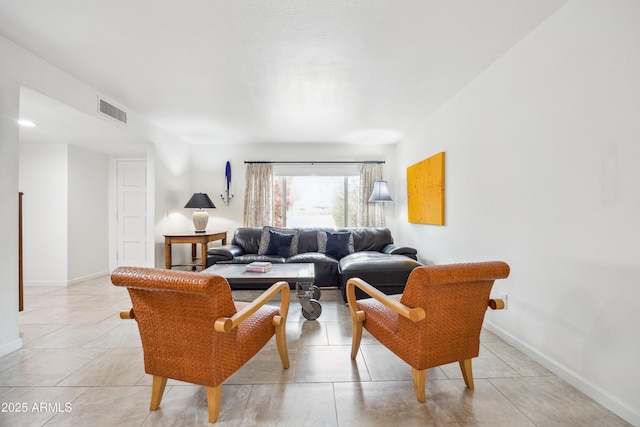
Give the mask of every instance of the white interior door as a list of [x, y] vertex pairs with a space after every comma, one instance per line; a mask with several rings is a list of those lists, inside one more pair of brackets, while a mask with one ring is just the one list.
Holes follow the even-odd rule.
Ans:
[[117, 188], [117, 253], [116, 262], [117, 266], [146, 266], [148, 261], [147, 244], [147, 203], [146, 160], [116, 160]]

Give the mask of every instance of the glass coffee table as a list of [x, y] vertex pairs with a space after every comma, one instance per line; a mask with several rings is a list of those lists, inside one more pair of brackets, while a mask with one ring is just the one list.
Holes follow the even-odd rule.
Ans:
[[272, 269], [267, 272], [245, 272], [246, 264], [216, 264], [202, 271], [205, 274], [215, 274], [224, 277], [232, 287], [236, 284], [240, 285], [255, 284], [264, 284], [269, 285], [279, 281], [286, 281], [289, 283], [295, 283], [295, 287], [302, 310], [303, 316], [309, 320], [316, 320], [321, 314], [322, 308], [318, 300], [320, 299], [320, 289], [314, 285], [315, 276], [314, 263], [288, 263], [284, 264], [272, 264]]

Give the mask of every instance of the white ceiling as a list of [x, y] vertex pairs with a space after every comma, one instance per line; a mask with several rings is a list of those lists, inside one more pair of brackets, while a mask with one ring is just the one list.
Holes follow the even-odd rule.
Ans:
[[[377, 144], [397, 142], [505, 52], [563, 5], [567, 0], [252, 0], [133, 0], [88, 1], [84, 0], [0, 0], [0, 34], [85, 82], [121, 105], [190, 143], [309, 142]], [[107, 133], [92, 119], [71, 109], [31, 91], [22, 101], [22, 114], [53, 115], [55, 122], [65, 124], [51, 131], [39, 127], [30, 134], [53, 132], [69, 141], [77, 120], [87, 120], [82, 139]], [[48, 119], [32, 118], [44, 124]]]

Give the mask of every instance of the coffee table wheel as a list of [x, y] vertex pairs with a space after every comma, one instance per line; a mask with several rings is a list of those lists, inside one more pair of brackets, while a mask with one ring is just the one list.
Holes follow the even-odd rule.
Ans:
[[317, 300], [313, 299], [312, 298], [309, 302], [313, 309], [313, 311], [308, 311], [303, 308], [302, 311], [303, 316], [308, 320], [315, 320], [319, 317], [320, 317], [322, 310], [322, 308], [320, 304]]
[[311, 287], [312, 291], [312, 298], [316, 300], [319, 300], [321, 296], [321, 292], [319, 287], [315, 285], [314, 285]]

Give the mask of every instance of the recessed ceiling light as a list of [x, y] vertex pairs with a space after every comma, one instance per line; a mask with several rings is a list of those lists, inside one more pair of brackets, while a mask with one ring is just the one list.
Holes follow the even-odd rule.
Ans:
[[21, 126], [28, 127], [34, 127], [38, 125], [34, 122], [29, 120], [18, 120], [18, 122]]

